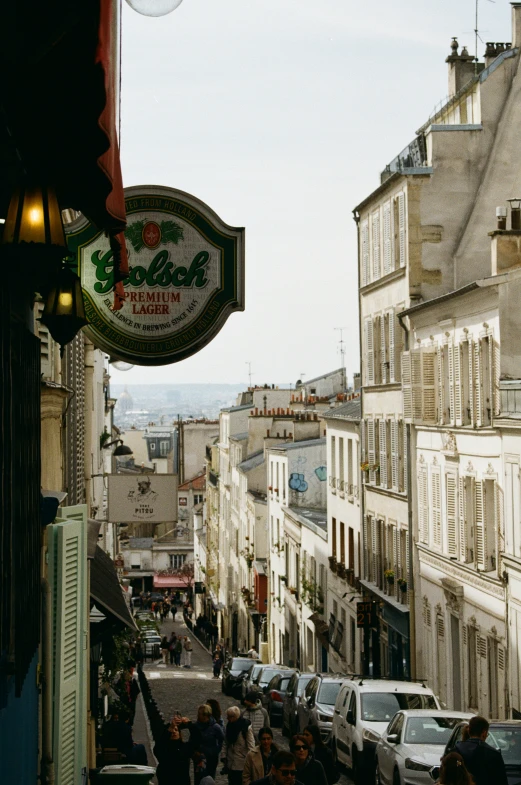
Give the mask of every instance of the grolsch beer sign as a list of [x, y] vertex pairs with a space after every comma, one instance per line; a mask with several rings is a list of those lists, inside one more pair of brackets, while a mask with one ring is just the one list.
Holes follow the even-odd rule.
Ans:
[[129, 264], [129, 275], [123, 282], [125, 301], [121, 310], [113, 310], [114, 262], [108, 239], [83, 217], [68, 227], [68, 246], [76, 256], [83, 289], [88, 327], [84, 329], [95, 345], [113, 358], [140, 365], [159, 365], [176, 362], [197, 352], [213, 339], [233, 311], [244, 310], [244, 229], [229, 227], [205, 204], [191, 195], [173, 189], [156, 186], [137, 186], [125, 189], [127, 224], [125, 235]]

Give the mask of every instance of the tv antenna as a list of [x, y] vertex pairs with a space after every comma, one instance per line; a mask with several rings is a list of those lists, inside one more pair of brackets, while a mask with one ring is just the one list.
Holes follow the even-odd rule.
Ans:
[[[478, 71], [478, 39], [483, 45], [483, 41], [479, 34], [479, 0], [475, 0], [475, 26], [473, 31], [475, 39], [475, 75]], [[487, 0], [488, 2], [495, 3], [495, 0]], [[485, 30], [481, 32], [486, 32]]]
[[252, 385], [252, 378], [251, 363], [250, 361], [246, 361], [246, 365], [248, 366], [249, 386], [251, 389]]
[[346, 352], [345, 347], [345, 343], [343, 339], [343, 332], [346, 328], [339, 327], [333, 329], [340, 332], [339, 347], [339, 351], [341, 358], [341, 367], [345, 369], [345, 354]]

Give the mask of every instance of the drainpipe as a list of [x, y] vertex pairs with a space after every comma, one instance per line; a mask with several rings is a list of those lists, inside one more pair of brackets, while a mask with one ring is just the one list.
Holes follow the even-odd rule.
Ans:
[[[412, 461], [411, 438], [412, 431], [411, 424], [406, 424], [406, 445], [407, 467], [407, 492], [408, 514], [408, 535], [409, 552], [408, 577], [409, 599], [409, 630], [410, 640], [409, 645], [411, 676], [411, 680], [416, 678], [415, 603], [414, 562], [413, 556], [414, 552], [413, 522], [412, 499]], [[398, 319], [401, 327], [404, 331], [404, 347], [405, 351], [409, 351], [409, 330], [403, 321], [403, 317], [399, 312]]]
[[55, 779], [55, 770], [53, 758], [53, 705], [52, 690], [53, 686], [52, 679], [52, 597], [51, 588], [48, 580], [44, 577], [41, 582], [42, 604], [42, 717], [42, 744], [41, 773], [40, 777], [42, 785], [54, 785]]

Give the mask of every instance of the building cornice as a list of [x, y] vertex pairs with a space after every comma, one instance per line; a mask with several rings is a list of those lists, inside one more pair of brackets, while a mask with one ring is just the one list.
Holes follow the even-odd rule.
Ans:
[[451, 560], [441, 554], [434, 554], [420, 543], [416, 543], [418, 551], [420, 563], [425, 563], [448, 575], [460, 580], [501, 600], [505, 598], [505, 590], [501, 581], [496, 577], [489, 576], [483, 573], [479, 573], [463, 564]]
[[362, 296], [385, 285], [406, 276], [406, 267], [401, 267], [383, 276], [375, 281], [373, 281], [360, 288], [360, 295]]

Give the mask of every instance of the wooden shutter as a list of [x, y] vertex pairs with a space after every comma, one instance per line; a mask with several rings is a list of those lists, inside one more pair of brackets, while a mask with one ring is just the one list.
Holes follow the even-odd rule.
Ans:
[[380, 211], [378, 210], [372, 215], [372, 240], [373, 262], [373, 280], [378, 280], [381, 276], [381, 255], [380, 250], [381, 246], [380, 227]]
[[419, 538], [424, 543], [428, 543], [429, 537], [429, 512], [428, 489], [428, 475], [426, 467], [421, 467], [418, 476], [418, 508]]
[[417, 423], [421, 423], [423, 414], [422, 374], [422, 355], [420, 350], [413, 350], [411, 353], [411, 371], [412, 393], [413, 422]]
[[396, 372], [397, 368], [396, 364], [395, 345], [396, 342], [395, 337], [396, 318], [393, 311], [389, 311], [387, 315], [388, 329], [388, 342], [389, 350], [388, 352], [389, 374], [388, 378], [391, 383], [397, 381], [397, 376]]
[[399, 250], [399, 258], [400, 268], [406, 265], [406, 226], [405, 203], [405, 193], [400, 193], [397, 198], [398, 204], [398, 228]]
[[412, 382], [411, 359], [411, 351], [405, 351], [402, 356], [402, 386], [403, 402], [404, 418], [406, 422], [411, 422], [413, 417], [412, 396]]
[[388, 345], [389, 337], [389, 314], [383, 314], [380, 319], [380, 380], [383, 385], [390, 381], [390, 374], [389, 351]]
[[432, 524], [433, 542], [436, 547], [441, 547], [442, 542], [441, 521], [441, 478], [439, 470], [434, 470], [431, 476], [432, 498]]
[[458, 536], [457, 505], [457, 476], [452, 473], [446, 474], [446, 497], [447, 519], [447, 546], [449, 556], [458, 556], [458, 544], [457, 540]]
[[366, 378], [365, 380], [367, 385], [373, 385], [375, 381], [374, 346], [374, 342], [373, 323], [372, 318], [366, 318], [364, 323], [365, 337], [365, 348]]
[[483, 493], [483, 482], [475, 480], [475, 506], [474, 529], [475, 551], [475, 557], [477, 568], [482, 570], [486, 570], [485, 523], [484, 496]]
[[383, 209], [383, 259], [384, 275], [386, 275], [392, 271], [392, 249], [391, 226], [391, 205], [390, 201], [384, 204]]
[[370, 483], [375, 483], [375, 473], [374, 466], [376, 462], [376, 448], [375, 425], [375, 420], [367, 420], [367, 436], [368, 452], [369, 474], [369, 479]]
[[380, 456], [379, 454], [380, 470], [380, 485], [386, 489], [388, 486], [388, 451], [387, 428], [387, 422], [384, 418], [379, 421], [379, 448]]
[[361, 248], [362, 286], [369, 284], [369, 230], [368, 221], [366, 220], [361, 223]]
[[459, 481], [459, 551], [458, 556], [459, 560], [465, 563], [468, 558], [468, 535], [466, 495], [466, 485], [471, 479], [461, 477]]
[[87, 585], [87, 557], [86, 544], [87, 510], [86, 504], [61, 509], [55, 523], [47, 527], [49, 547], [49, 576], [53, 600], [53, 751], [56, 785], [73, 785], [82, 781], [87, 766], [86, 727], [87, 610], [88, 606]]
[[449, 421], [451, 424], [455, 424], [455, 401], [454, 378], [454, 353], [452, 344], [448, 343], [445, 348], [448, 354], [448, 370], [449, 392]]
[[437, 364], [436, 350], [424, 349], [421, 353], [422, 375], [422, 422], [428, 424], [437, 424], [437, 376], [436, 372]]
[[381, 369], [381, 345], [382, 321], [382, 316], [376, 316], [373, 322], [373, 343], [374, 359], [373, 363], [374, 371], [374, 383], [378, 384], [382, 382]]
[[453, 345], [453, 367], [454, 389], [454, 401], [455, 411], [454, 416], [456, 425], [462, 425], [462, 400], [461, 377], [461, 348], [459, 344]]
[[475, 423], [480, 427], [483, 423], [483, 399], [482, 384], [481, 361], [481, 340], [474, 342], [473, 363], [474, 400]]
[[390, 425], [391, 455], [391, 485], [394, 490], [399, 490], [399, 428], [397, 420], [391, 420]]
[[499, 385], [500, 381], [500, 348], [498, 343], [491, 337], [490, 340], [492, 358], [491, 361], [491, 376], [493, 387], [493, 415], [498, 416], [501, 410], [500, 391]]

